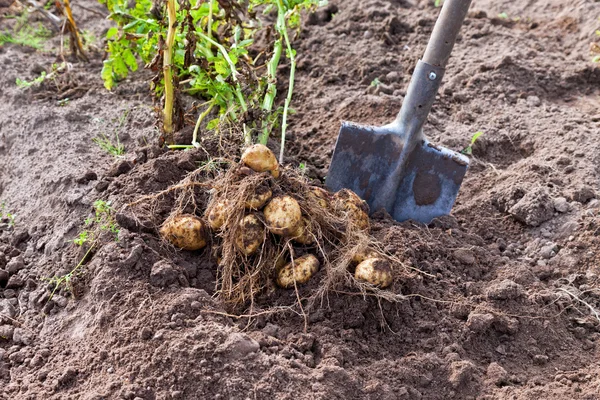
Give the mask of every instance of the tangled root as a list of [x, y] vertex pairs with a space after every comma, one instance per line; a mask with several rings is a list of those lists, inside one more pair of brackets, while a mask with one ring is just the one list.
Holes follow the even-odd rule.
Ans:
[[[168, 202], [172, 206], [170, 215], [160, 221], [155, 219], [153, 223], [157, 231], [160, 222], [181, 214], [194, 214], [211, 222], [218, 214], [221, 219], [213, 227], [210, 255], [218, 264], [216, 294], [232, 312], [241, 312], [254, 304], [257, 296], [278, 290], [275, 285], [275, 276], [283, 265], [309, 253], [315, 255], [320, 263], [320, 270], [306, 286], [295, 285], [297, 304], [302, 311], [318, 306], [331, 291], [375, 296], [389, 301], [399, 301], [405, 297], [393, 291], [380, 289], [366, 282], [355, 279], [352, 268], [356, 266], [355, 255], [367, 252], [390, 262], [395, 282], [409, 275], [409, 271], [400, 260], [386, 255], [377, 242], [366, 230], [364, 222], [355, 218], [355, 210], [338, 206], [339, 200], [327, 191], [316, 189], [300, 172], [290, 168], [282, 169], [278, 179], [268, 172], [255, 172], [244, 166], [221, 159], [219, 164], [205, 166], [191, 173], [179, 183], [157, 194], [144, 197], [126, 206], [132, 211], [147, 213], [158, 208], [157, 204]], [[303, 240], [277, 235], [270, 232], [260, 209], [251, 209], [247, 207], [251, 199], [270, 189], [273, 197], [285, 195], [293, 197], [300, 206], [305, 226]], [[255, 215], [262, 225], [262, 237], [256, 250], [243, 252], [240, 248], [240, 235], [244, 235], [242, 222], [249, 213]], [[229, 164], [229, 168], [222, 168], [225, 163]]]

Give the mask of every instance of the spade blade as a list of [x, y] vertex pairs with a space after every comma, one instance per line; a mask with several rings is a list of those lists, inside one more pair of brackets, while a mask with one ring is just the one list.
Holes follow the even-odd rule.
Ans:
[[[340, 130], [326, 182], [327, 187], [334, 191], [344, 188], [351, 189], [369, 204], [371, 212], [376, 212], [378, 205], [387, 204], [386, 210], [396, 221], [412, 220], [428, 223], [434, 218], [449, 214], [454, 203], [468, 166], [468, 158], [451, 150], [430, 143], [423, 137], [417, 141], [412, 149], [405, 149], [403, 135], [395, 124], [382, 127], [365, 126], [344, 122]], [[391, 187], [389, 177], [394, 177]], [[405, 154], [401, 157], [403, 150]]]

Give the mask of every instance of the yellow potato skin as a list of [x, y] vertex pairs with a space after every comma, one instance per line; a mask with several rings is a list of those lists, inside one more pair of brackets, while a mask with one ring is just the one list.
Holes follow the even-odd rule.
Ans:
[[257, 217], [253, 214], [249, 214], [240, 221], [240, 228], [235, 239], [236, 246], [244, 255], [248, 256], [256, 252], [262, 244], [264, 240], [264, 229], [263, 225]]
[[307, 245], [314, 243], [315, 239], [311, 233], [308, 228], [311, 225], [306, 217], [302, 217], [301, 222], [295, 232], [291, 235], [294, 241], [300, 244]]
[[385, 288], [391, 285], [393, 281], [392, 271], [389, 262], [381, 258], [367, 258], [367, 259], [358, 264], [355, 271], [355, 279], [365, 281], [381, 288]]
[[357, 195], [353, 192], [347, 189], [343, 189], [334, 194], [335, 204], [335, 209], [340, 212], [346, 213], [353, 224], [357, 226], [360, 230], [369, 231], [370, 227], [370, 223], [368, 213], [368, 205]]
[[377, 258], [378, 254], [374, 251], [369, 249], [366, 250], [361, 252], [356, 253], [351, 260], [356, 263], [360, 263], [369, 258]]
[[325, 209], [329, 209], [331, 204], [331, 196], [329, 192], [321, 188], [316, 186], [312, 186], [306, 194], [307, 198], [312, 201], [316, 203], [321, 207]]
[[241, 160], [244, 164], [256, 172], [263, 172], [270, 171], [275, 178], [279, 177], [279, 165], [275, 156], [269, 148], [261, 144], [256, 144], [247, 148], [242, 155]]
[[291, 236], [297, 231], [299, 224], [300, 226], [302, 216], [300, 207], [297, 201], [291, 197], [286, 195], [273, 198], [263, 210], [268, 229], [275, 234], [285, 236]]
[[311, 254], [307, 254], [294, 260], [294, 263], [291, 262], [287, 264], [277, 272], [276, 283], [282, 288], [290, 288], [294, 287], [294, 281], [298, 284], [303, 284], [309, 281], [310, 278], [318, 271], [320, 264], [317, 258]]
[[229, 200], [225, 199], [218, 202], [212, 206], [206, 216], [209, 226], [214, 230], [218, 230], [222, 228], [226, 221], [227, 217], [226, 211], [229, 205]]
[[207, 243], [205, 231], [205, 226], [201, 219], [192, 215], [180, 215], [165, 222], [161, 228], [160, 233], [163, 238], [173, 244], [174, 246], [184, 250], [198, 250], [206, 246]]
[[263, 207], [266, 203], [272, 196], [272, 191], [268, 188], [263, 188], [259, 187], [255, 193], [245, 201], [245, 207], [253, 210], [257, 210]]

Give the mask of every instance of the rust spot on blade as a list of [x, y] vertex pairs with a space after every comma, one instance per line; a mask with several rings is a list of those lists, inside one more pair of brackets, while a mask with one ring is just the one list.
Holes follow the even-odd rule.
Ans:
[[441, 194], [441, 182], [439, 177], [432, 173], [419, 170], [417, 173], [413, 182], [413, 188], [415, 203], [419, 206], [434, 204]]

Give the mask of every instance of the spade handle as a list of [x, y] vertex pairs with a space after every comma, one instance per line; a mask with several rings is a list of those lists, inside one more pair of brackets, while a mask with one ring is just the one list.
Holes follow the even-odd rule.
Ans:
[[460, 29], [466, 16], [471, 0], [445, 0], [426, 49], [423, 57], [423, 61], [434, 66], [445, 68], [457, 37]]
[[422, 135], [421, 129], [430, 111], [433, 104], [444, 74], [446, 65], [470, 4], [472, 0], [445, 0], [426, 49], [422, 60], [418, 62], [415, 68], [404, 100], [396, 121], [397, 133], [404, 137], [407, 146], [406, 153], [410, 152], [413, 146]]

